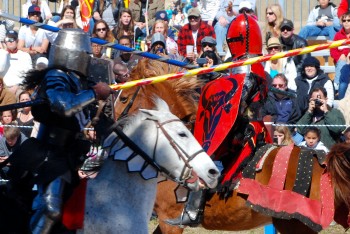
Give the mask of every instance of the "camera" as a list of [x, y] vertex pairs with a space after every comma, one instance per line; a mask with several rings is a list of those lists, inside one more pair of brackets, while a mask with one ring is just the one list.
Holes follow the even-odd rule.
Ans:
[[315, 104], [316, 107], [320, 107], [324, 104], [323, 103], [321, 100], [317, 99], [315, 99], [315, 101], [314, 99]]
[[198, 58], [196, 61], [199, 66], [203, 65], [207, 63], [207, 59], [205, 58]]

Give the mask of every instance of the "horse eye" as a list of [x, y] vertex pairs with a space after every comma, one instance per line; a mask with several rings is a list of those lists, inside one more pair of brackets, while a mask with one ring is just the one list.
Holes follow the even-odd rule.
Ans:
[[128, 97], [120, 97], [119, 99], [121, 103], [125, 104], [128, 100]]
[[187, 137], [187, 134], [184, 132], [180, 132], [178, 135], [181, 137]]

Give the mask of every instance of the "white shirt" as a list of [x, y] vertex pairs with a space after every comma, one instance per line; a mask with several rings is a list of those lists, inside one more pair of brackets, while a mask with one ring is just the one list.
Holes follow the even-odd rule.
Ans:
[[[41, 12], [41, 16], [44, 21], [46, 20], [46, 17], [51, 16], [52, 16], [52, 14], [48, 4], [45, 0], [39, 0], [40, 4], [39, 5]], [[22, 5], [22, 17], [27, 18], [28, 16], [28, 10], [31, 5], [32, 5], [31, 0], [27, 0], [27, 2], [26, 3]]]
[[18, 39], [26, 41], [24, 47], [26, 48], [35, 47], [39, 47], [42, 45], [42, 41], [47, 38], [45, 31], [45, 30], [39, 28], [36, 32], [34, 36], [29, 26], [25, 25], [20, 28], [18, 36]]

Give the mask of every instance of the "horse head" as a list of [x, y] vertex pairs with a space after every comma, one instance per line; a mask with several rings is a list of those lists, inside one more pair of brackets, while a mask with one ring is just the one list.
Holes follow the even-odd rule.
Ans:
[[[136, 145], [141, 149], [148, 158], [146, 164], [141, 160], [133, 160], [140, 161], [142, 165], [150, 164], [149, 159], [153, 160], [155, 168], [171, 179], [191, 189], [197, 190], [201, 187], [206, 187], [213, 188], [217, 185], [217, 181], [220, 174], [214, 163], [204, 151], [192, 134], [178, 118], [170, 112], [166, 103], [160, 99], [155, 99], [156, 110], [149, 110], [141, 109], [139, 113], [129, 118], [123, 129], [124, 134]], [[119, 156], [117, 151], [114, 157], [125, 157]], [[140, 150], [135, 150], [136, 153], [140, 154]], [[128, 146], [133, 150], [133, 146]], [[126, 146], [120, 146], [121, 149]]]

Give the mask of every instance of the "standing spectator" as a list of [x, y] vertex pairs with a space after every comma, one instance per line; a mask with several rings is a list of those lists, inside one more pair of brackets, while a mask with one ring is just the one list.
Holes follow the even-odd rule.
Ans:
[[280, 37], [281, 33], [281, 31], [280, 27], [283, 20], [283, 13], [280, 5], [278, 4], [272, 4], [267, 7], [265, 12], [266, 14], [266, 18], [264, 30], [265, 39], [264, 44], [267, 45], [268, 41], [271, 37]]
[[302, 28], [299, 33], [299, 36], [305, 39], [311, 36], [328, 36], [330, 40], [333, 40], [336, 33], [340, 28], [339, 20], [337, 16], [337, 9], [335, 5], [328, 0], [319, 0], [319, 5], [313, 8], [309, 15], [307, 22], [307, 25]]
[[[346, 65], [350, 51], [349, 46], [339, 46], [341, 47], [331, 48], [330, 50], [330, 54], [332, 58], [333, 58], [336, 65], [335, 75], [334, 80], [334, 85], [336, 90], [339, 90], [338, 94], [338, 98], [341, 99], [345, 96], [345, 93], [349, 83], [349, 68], [344, 66], [348, 66], [350, 65]], [[350, 12], [347, 12], [341, 16], [342, 26], [341, 30], [337, 32], [334, 38], [334, 40], [348, 39], [350, 36]]]
[[[129, 9], [131, 10], [133, 18], [137, 27], [141, 29], [144, 34], [144, 35], [148, 35], [146, 27], [147, 23], [150, 26], [154, 24], [155, 20], [156, 12], [165, 9], [164, 2], [165, 1], [153, 0], [149, 0], [148, 9], [146, 9], [146, 6], [147, 0], [131, 0], [129, 4]], [[148, 22], [146, 22], [146, 11], [148, 15]]]
[[[292, 59], [284, 58], [279, 58], [281, 59], [271, 60], [267, 61], [265, 64], [264, 70], [269, 74], [271, 78], [274, 78], [277, 74], [282, 73], [287, 77], [288, 81], [288, 88], [294, 90], [295, 92], [296, 88], [295, 79], [297, 77], [297, 73], [295, 65], [293, 60]], [[267, 47], [268, 54], [275, 54], [282, 51], [282, 45], [277, 37], [272, 37], [268, 40]]]
[[40, 16], [42, 21], [46, 22], [53, 17], [49, 6], [47, 1], [45, 0], [27, 0], [27, 2], [26, 3], [22, 5], [22, 16], [25, 18], [29, 17], [28, 16], [28, 12], [29, 8], [33, 5], [40, 7], [41, 16], [40, 14]]
[[[286, 51], [299, 48], [307, 47], [308, 45], [306, 40], [302, 38], [295, 34], [294, 33], [294, 25], [292, 21], [287, 19], [284, 19], [280, 26], [281, 32], [280, 40]], [[303, 62], [306, 58], [310, 56], [309, 54], [305, 54], [303, 55], [299, 55], [288, 59], [293, 59], [295, 65], [297, 69], [298, 74], [300, 74]]]
[[[132, 53], [126, 52], [121, 52], [118, 56], [114, 57], [114, 64], [123, 64], [127, 66], [130, 71], [137, 65], [140, 59], [143, 59], [140, 56]], [[124, 35], [119, 38], [119, 44], [128, 47], [132, 48], [132, 42], [129, 36]]]
[[309, 95], [311, 95], [310, 91], [316, 88], [324, 88], [327, 92], [327, 103], [329, 106], [333, 106], [334, 96], [334, 91], [333, 84], [328, 75], [323, 72], [320, 68], [320, 64], [319, 60], [314, 57], [308, 57], [304, 62], [302, 67], [302, 71], [301, 75], [296, 78], [297, 93], [298, 103], [300, 106], [302, 113], [308, 108], [309, 99]]
[[198, 1], [198, 6], [200, 10], [201, 14], [201, 17], [203, 21], [208, 23], [208, 25], [213, 26], [213, 22], [219, 8], [220, 1], [216, 0], [202, 0]]
[[178, 46], [176, 42], [171, 38], [167, 35], [168, 31], [168, 27], [164, 20], [156, 20], [155, 23], [152, 28], [152, 34], [159, 32], [160, 33], [165, 37], [166, 43], [166, 49], [168, 54], [178, 55]]
[[322, 150], [326, 153], [330, 152], [329, 151], [329, 149], [325, 146], [321, 140], [321, 131], [319, 128], [310, 126], [306, 128], [304, 136], [305, 141], [301, 142], [298, 146], [303, 146], [312, 149], [318, 150]]
[[14, 94], [19, 90], [19, 87], [23, 80], [24, 74], [33, 68], [31, 59], [30, 55], [26, 52], [17, 49], [18, 43], [18, 35], [16, 31], [9, 31], [6, 35], [5, 42], [10, 59], [8, 64], [3, 73], [4, 74], [0, 74], [3, 79], [5, 86], [8, 90]]
[[118, 23], [118, 18], [120, 14], [119, 12], [120, 10], [121, 9], [125, 7], [124, 2], [123, 0], [95, 0], [94, 3], [92, 11], [92, 20], [90, 20], [90, 27], [93, 28], [95, 23], [93, 22], [98, 21], [103, 19], [108, 25], [111, 30], [116, 24], [117, 21]]
[[[324, 127], [322, 127], [321, 138], [326, 147], [329, 148], [339, 140], [342, 132], [346, 128], [333, 125], [345, 125], [345, 121], [343, 115], [339, 110], [335, 109], [328, 105], [327, 96], [327, 92], [325, 88], [319, 87], [320, 88], [315, 88], [311, 91], [310, 96], [308, 110], [297, 123], [299, 125], [311, 125], [309, 124], [318, 125], [328, 125]], [[299, 132], [302, 134], [305, 134], [306, 127], [297, 127]]]
[[[269, 91], [268, 96], [266, 100], [262, 109], [262, 116], [270, 115], [272, 117], [272, 121], [276, 123], [285, 123], [294, 124], [300, 119], [301, 115], [299, 107], [296, 98], [289, 97], [286, 95]], [[288, 92], [288, 80], [284, 74], [280, 73], [275, 76], [272, 82], [272, 87], [279, 90], [283, 91]]]
[[[188, 17], [189, 23], [185, 25], [180, 29], [178, 39], [179, 53], [184, 56], [192, 62], [196, 59], [196, 54], [201, 50], [201, 40], [206, 36], [210, 36], [215, 38], [214, 30], [213, 27], [201, 21], [199, 9], [195, 8], [191, 8], [188, 12]], [[193, 53], [186, 54], [186, 45], [193, 45], [194, 49]]]
[[[18, 43], [18, 49], [30, 54], [32, 58], [33, 64], [35, 64], [37, 57], [46, 57], [46, 53], [48, 48], [49, 42], [46, 35], [45, 30], [39, 28], [33, 25], [24, 25], [20, 28], [18, 38], [19, 38]], [[28, 10], [28, 18], [34, 21], [39, 22], [39, 18], [41, 14], [40, 7], [35, 5], [31, 5]]]
[[230, 22], [235, 18], [238, 13], [238, 11], [234, 12], [233, 8], [233, 4], [234, 0], [221, 0], [220, 3], [219, 9], [215, 17], [217, 21], [217, 22], [214, 27], [217, 41], [217, 47], [218, 53], [220, 53], [224, 52], [223, 47], [224, 42], [225, 42], [228, 29]]
[[[31, 107], [29, 106], [21, 109], [18, 113], [16, 120], [19, 126], [32, 127], [34, 126], [34, 118], [31, 111]], [[31, 95], [28, 91], [24, 91], [19, 94], [19, 102], [24, 102], [31, 101]], [[29, 138], [31, 134], [32, 130], [32, 128], [22, 128], [21, 131], [25, 136]]]
[[337, 14], [339, 19], [343, 16], [342, 15], [349, 11], [349, 4], [348, 0], [341, 0], [341, 1], [338, 8]]

